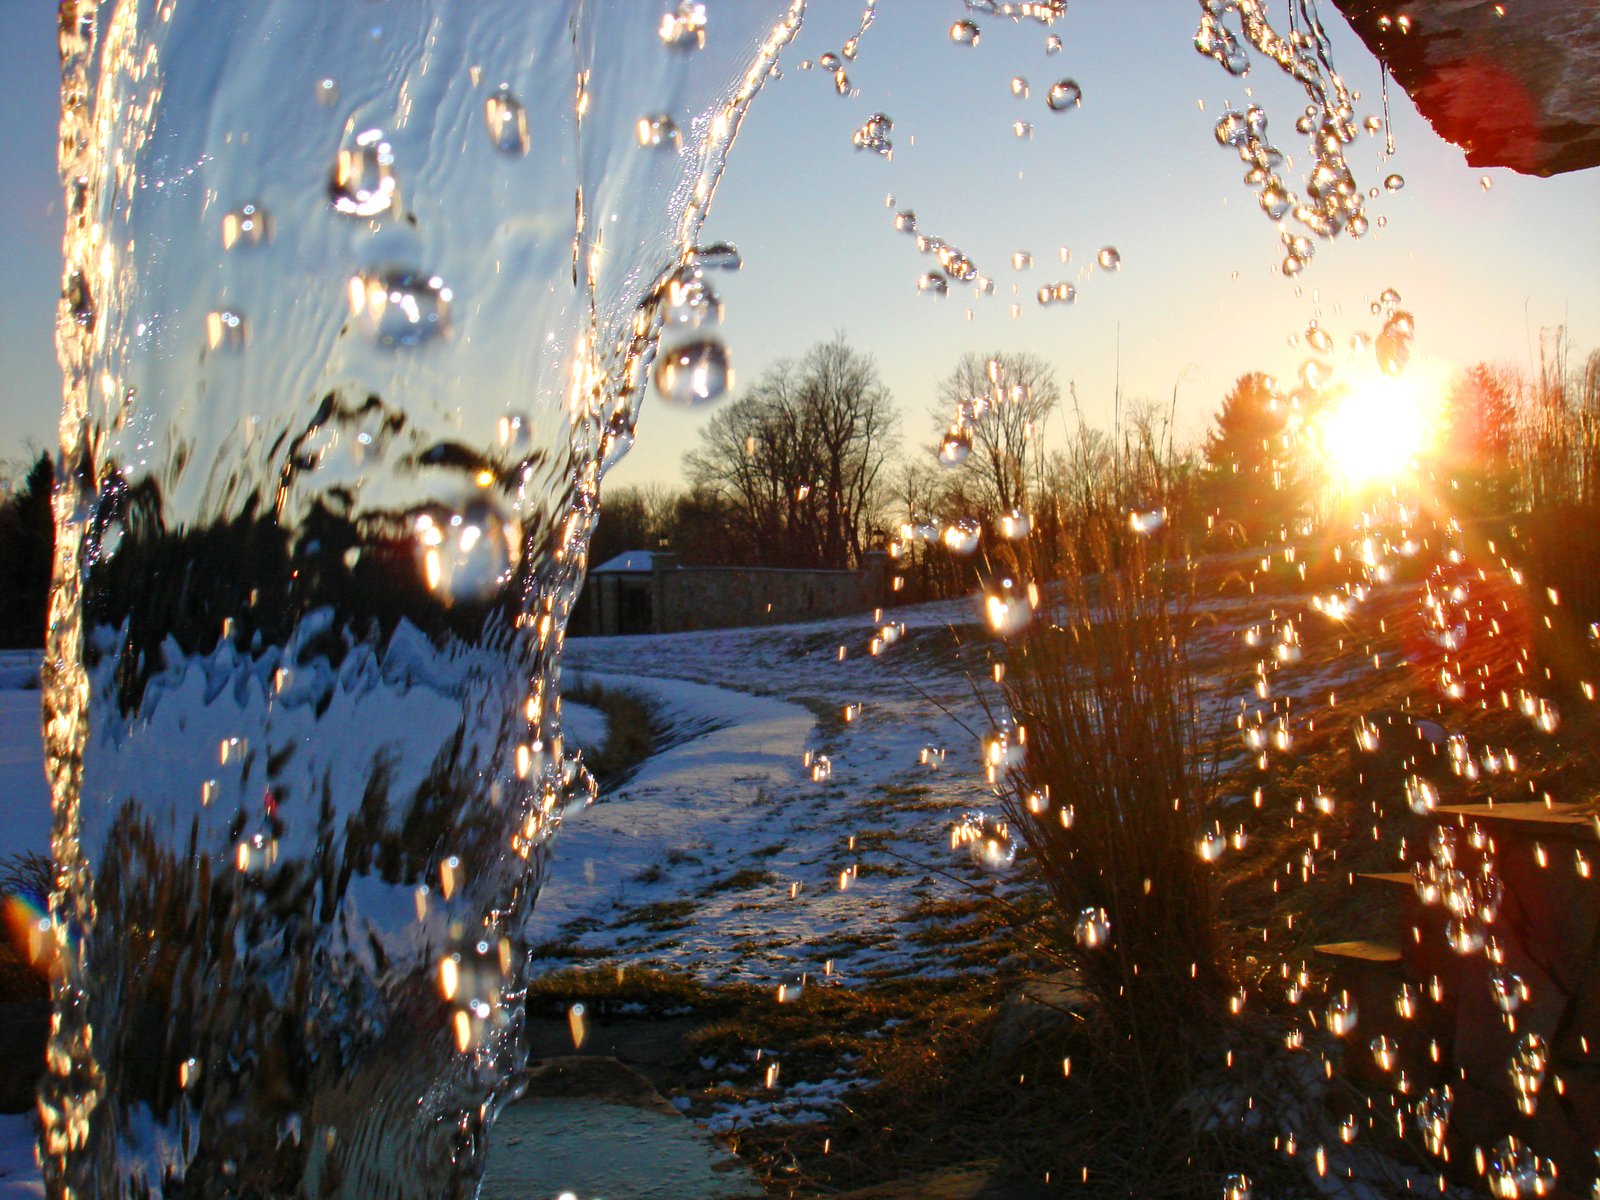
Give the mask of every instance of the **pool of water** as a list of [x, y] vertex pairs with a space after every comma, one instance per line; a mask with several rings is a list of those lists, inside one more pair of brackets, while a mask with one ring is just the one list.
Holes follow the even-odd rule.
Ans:
[[759, 1200], [764, 1192], [748, 1169], [710, 1136], [683, 1117], [581, 1098], [533, 1098], [510, 1106], [500, 1116], [494, 1128], [480, 1200], [551, 1200], [565, 1192], [584, 1200]]

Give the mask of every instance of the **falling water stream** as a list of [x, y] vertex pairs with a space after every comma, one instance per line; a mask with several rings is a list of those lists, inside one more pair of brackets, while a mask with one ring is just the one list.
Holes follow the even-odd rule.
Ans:
[[[68, 281], [57, 340], [68, 383], [46, 687], [46, 729], [61, 885], [53, 905], [61, 973], [43, 1104], [42, 1166], [51, 1196], [472, 1196], [495, 1112], [514, 1094], [528, 966], [523, 934], [560, 820], [594, 788], [563, 744], [557, 688], [564, 626], [582, 576], [603, 471], [629, 448], [644, 392], [689, 405], [717, 400], [731, 382], [711, 272], [738, 264], [732, 247], [698, 247], [699, 228], [742, 117], [800, 24], [805, 0], [608, 0], [369, 3], [353, 0], [64, 0], [61, 10]], [[1304, 87], [1311, 170], [1297, 192], [1260, 108], [1223, 114], [1214, 131], [1281, 235], [1286, 276], [1306, 267], [1316, 239], [1364, 232], [1363, 200], [1342, 152], [1358, 128], [1310, 0], [1295, 0], [1284, 36], [1255, 1], [1202, 0], [1196, 47], [1237, 76], [1264, 59]], [[979, 266], [904, 210], [893, 220], [933, 260], [921, 288], [986, 287]], [[975, 47], [986, 21], [1056, 22], [1067, 5], [970, 0], [953, 8], [952, 44]], [[997, 870], [1017, 854], [1004, 829], [975, 817], [964, 840]], [[855, 37], [821, 60], [842, 95], [875, 13], [869, 2]], [[999, 633], [1024, 622], [1037, 600], [1023, 580], [989, 606]], [[860, 149], [892, 154], [893, 115], [875, 112], [854, 135]], [[1041, 87], [1041, 113], [1077, 110], [1084, 92], [1067, 76]], [[973, 411], [961, 411], [939, 452], [954, 467], [970, 454]], [[1410, 318], [1377, 340], [1384, 367], [1403, 368]], [[923, 534], [969, 554], [979, 534], [973, 522]], [[1088, 912], [1078, 940], [1106, 941], [1105, 915]], [[1041, 288], [1039, 303], [1072, 303], [1075, 287]], [[1031, 519], [1018, 509], [1006, 527], [1024, 539]], [[1104, 272], [1122, 265], [1109, 245], [1095, 259]]]
[[740, 119], [799, 20], [799, 2], [760, 0], [719, 8], [639, 2], [407, 4], [126, 0], [62, 5], [69, 291], [58, 338], [69, 381], [46, 704], [61, 892], [54, 903], [63, 970], [43, 1101], [42, 1167], [52, 1195], [443, 1197], [474, 1194], [488, 1127], [521, 1066], [522, 924], [540, 887], [554, 827], [593, 787], [562, 745], [557, 687], [560, 648], [606, 465], [626, 450], [663, 326], [673, 336], [657, 380], [668, 399], [715, 399], [728, 375], [704, 269], [729, 263], [730, 250], [697, 252], [696, 234]]

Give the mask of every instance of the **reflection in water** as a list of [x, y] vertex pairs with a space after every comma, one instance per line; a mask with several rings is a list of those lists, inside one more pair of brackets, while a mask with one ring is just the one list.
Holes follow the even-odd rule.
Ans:
[[[699, 278], [694, 239], [740, 118], [798, 23], [800, 5], [772, 0], [717, 11], [715, 38], [640, 3], [349, 5], [66, 0], [62, 10], [69, 281], [59, 344], [69, 383], [47, 687], [47, 734], [62, 885], [54, 904], [65, 965], [43, 1099], [46, 1186], [58, 1195], [447, 1197], [474, 1193], [488, 1124], [515, 1086], [526, 966], [523, 931], [561, 814], [593, 789], [562, 743], [556, 686], [563, 628], [581, 573], [603, 468], [627, 449], [670, 293]], [[642, 127], [673, 131], [642, 152]]]

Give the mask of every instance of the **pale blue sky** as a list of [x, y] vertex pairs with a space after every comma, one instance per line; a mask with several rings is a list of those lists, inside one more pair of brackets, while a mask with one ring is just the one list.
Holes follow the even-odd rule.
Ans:
[[[1381, 137], [1362, 139], [1350, 159], [1364, 188], [1397, 170], [1407, 185], [1374, 201], [1371, 215], [1389, 219], [1362, 241], [1319, 245], [1316, 261], [1294, 282], [1279, 276], [1277, 235], [1241, 182], [1238, 158], [1217, 146], [1210, 130], [1227, 103], [1263, 102], [1279, 145], [1301, 160], [1304, 142], [1291, 128], [1304, 99], [1263, 65], [1239, 82], [1192, 50], [1197, 7], [1191, 0], [1078, 0], [1057, 30], [1065, 49], [1048, 56], [1040, 27], [978, 17], [984, 35], [976, 49], [952, 45], [946, 30], [967, 11], [959, 0], [885, 0], [849, 74], [860, 95], [839, 98], [826, 71], [799, 69], [854, 33], [860, 7], [852, 0], [813, 0], [806, 27], [745, 122], [705, 236], [737, 243], [747, 266], [721, 282], [727, 340], [742, 382], [838, 330], [875, 357], [902, 411], [909, 444], [929, 440], [927, 412], [939, 377], [967, 350], [1024, 349], [1043, 355], [1076, 390], [1088, 421], [1109, 427], [1120, 329], [1122, 394], [1168, 401], [1180, 376], [1179, 431], [1197, 436], [1234, 377], [1253, 368], [1290, 376], [1304, 355], [1288, 341], [1315, 316], [1343, 343], [1355, 331], [1376, 332], [1367, 306], [1385, 287], [1397, 288], [1418, 319], [1417, 358], [1443, 367], [1485, 359], [1527, 365], [1543, 329], [1565, 323], [1580, 351], [1600, 345], [1600, 171], [1543, 180], [1468, 169], [1460, 152], [1436, 138], [1396, 90], [1391, 105], [1399, 153], [1385, 164]], [[0, 271], [6, 298], [0, 309], [0, 458], [52, 443], [59, 388], [51, 342], [59, 263], [60, 200], [54, 177], [54, 4], [48, 0], [0, 0]], [[922, 227], [962, 247], [998, 284], [992, 297], [955, 287], [943, 301], [917, 294], [916, 279], [931, 265], [893, 225], [888, 195], [917, 212]], [[637, 450], [614, 471], [613, 482], [673, 481], [706, 416], [649, 402]], [[1343, 75], [1363, 96], [1361, 113], [1379, 113], [1379, 67], [1325, 4]], [[855, 150], [850, 134], [876, 110], [895, 120], [893, 160]], [[1066, 76], [1083, 86], [1082, 108], [1055, 115], [1043, 101], [1050, 84]], [[1066, 279], [1078, 286], [1076, 305], [1039, 308], [1033, 295], [1040, 284]], [[1124, 264], [1115, 276], [1089, 269], [1100, 245], [1116, 245]], [[1012, 270], [1016, 250], [1032, 253], [1032, 270]], [[1012, 136], [1015, 120], [1033, 122], [1031, 141]], [[1027, 78], [1031, 96], [1013, 97], [1012, 76]]]

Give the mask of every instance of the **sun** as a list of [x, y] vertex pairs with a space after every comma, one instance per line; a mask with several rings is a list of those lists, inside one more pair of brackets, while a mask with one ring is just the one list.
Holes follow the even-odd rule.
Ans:
[[1440, 417], [1439, 391], [1418, 375], [1394, 377], [1377, 375], [1361, 380], [1331, 404], [1319, 423], [1322, 452], [1334, 475], [1351, 489], [1384, 484], [1409, 474], [1436, 441]]

